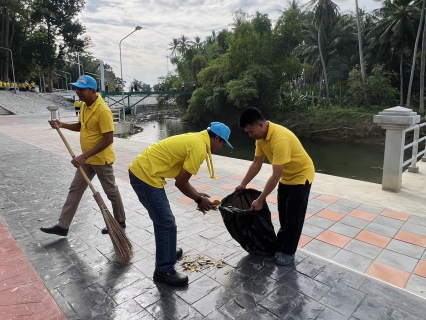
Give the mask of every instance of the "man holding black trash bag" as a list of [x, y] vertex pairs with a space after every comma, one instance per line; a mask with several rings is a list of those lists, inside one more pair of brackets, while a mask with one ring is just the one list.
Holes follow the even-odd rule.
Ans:
[[274, 189], [279, 181], [277, 200], [280, 224], [280, 229], [277, 235], [275, 261], [277, 265], [288, 265], [293, 261], [304, 223], [309, 195], [315, 172], [313, 162], [296, 136], [286, 128], [266, 120], [257, 108], [252, 107], [245, 110], [241, 115], [239, 121], [239, 126], [247, 132], [250, 137], [256, 139], [256, 147], [254, 160], [241, 183], [235, 190], [244, 190], [246, 186], [259, 172], [266, 156], [272, 166], [272, 173], [259, 197], [252, 202], [251, 208], [256, 211], [260, 210], [266, 198]]

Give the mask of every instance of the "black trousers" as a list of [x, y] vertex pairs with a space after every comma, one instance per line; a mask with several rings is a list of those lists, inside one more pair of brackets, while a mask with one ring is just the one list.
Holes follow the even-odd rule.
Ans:
[[304, 185], [287, 185], [279, 183], [277, 200], [278, 202], [278, 208], [280, 224], [280, 229], [277, 235], [277, 242], [276, 251], [277, 251], [287, 254], [293, 254], [296, 252], [298, 243], [300, 238], [306, 213], [311, 185], [308, 180]]

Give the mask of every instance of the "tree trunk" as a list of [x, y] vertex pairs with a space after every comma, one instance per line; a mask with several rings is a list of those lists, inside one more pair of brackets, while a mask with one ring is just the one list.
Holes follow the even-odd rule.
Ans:
[[424, 116], [424, 89], [425, 77], [426, 57], [426, 16], [425, 18], [423, 30], [422, 43], [421, 59], [420, 76], [420, 100], [419, 113]]
[[403, 102], [403, 48], [401, 45], [401, 49], [400, 66], [400, 106], [402, 107], [404, 105]]
[[51, 43], [52, 39], [51, 34], [51, 27], [50, 22], [51, 21], [47, 20], [47, 32], [48, 42], [47, 40], [49, 50], [48, 65], [48, 71], [47, 69], [48, 75], [48, 82], [49, 92], [53, 93], [53, 64], [52, 66], [53, 58], [53, 53], [51, 50], [52, 46]]
[[325, 62], [322, 51], [321, 44], [321, 31], [322, 27], [321, 25], [318, 29], [318, 45], [321, 61], [323, 68], [324, 77], [326, 93], [327, 98], [326, 101], [326, 105], [328, 108], [329, 102], [329, 89], [327, 75]]
[[[0, 22], [1, 22], [0, 33], [0, 46], [3, 47], [4, 47], [3, 42], [4, 44], [4, 14], [5, 8], [3, 7], [1, 7]], [[0, 64], [0, 75], [4, 74], [3, 73], [5, 63], [3, 60]], [[4, 52], [0, 53], [5, 56], [6, 56], [6, 53]]]
[[[10, 33], [9, 26], [10, 18], [9, 13], [9, 9], [5, 7], [4, 14], [4, 31], [3, 46], [4, 48], [8, 48], [10, 47], [9, 42], [9, 31]], [[10, 57], [9, 59], [10, 54], [9, 50], [2, 49], [5, 53], [5, 66], [3, 69], [3, 81], [9, 81], [9, 65]]]
[[340, 106], [342, 109], [342, 81], [340, 81], [340, 100], [339, 98], [340, 102]]
[[358, 44], [359, 48], [360, 64], [362, 79], [364, 96], [366, 107], [369, 107], [369, 102], [366, 87], [366, 76], [364, 63], [363, 50], [362, 42], [361, 25], [360, 21], [358, 4], [358, 0], [355, 0], [356, 10], [357, 29], [358, 31]]
[[423, 0], [421, 17], [416, 37], [415, 45], [414, 47], [412, 64], [410, 78], [408, 90], [407, 94], [406, 107], [410, 109], [410, 102], [412, 87], [416, 62], [416, 57], [417, 51], [420, 35], [422, 29], [422, 25], [424, 16], [424, 12], [425, 8], [426, 0]]

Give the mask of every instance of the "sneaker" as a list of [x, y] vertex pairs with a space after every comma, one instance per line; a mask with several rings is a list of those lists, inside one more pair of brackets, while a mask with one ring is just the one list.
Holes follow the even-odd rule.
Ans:
[[[102, 234], [108, 234], [108, 230], [106, 226], [105, 229], [104, 227], [101, 231]], [[119, 222], [120, 226], [124, 229], [126, 228], [126, 225], [124, 220], [123, 222]]]
[[57, 225], [54, 226], [49, 228], [47, 228], [41, 227], [40, 230], [41, 231], [45, 233], [58, 235], [61, 236], [67, 236], [68, 232], [68, 229], [63, 228]]
[[277, 265], [281, 265], [284, 266], [288, 265], [294, 261], [294, 259], [295, 255], [293, 254], [291, 255], [283, 253], [277, 252], [275, 256], [275, 262]]
[[174, 269], [168, 272], [161, 272], [156, 268], [154, 272], [153, 277], [154, 282], [160, 282], [165, 283], [171, 286], [177, 287], [181, 287], [187, 285], [188, 283], [188, 276], [178, 272]]

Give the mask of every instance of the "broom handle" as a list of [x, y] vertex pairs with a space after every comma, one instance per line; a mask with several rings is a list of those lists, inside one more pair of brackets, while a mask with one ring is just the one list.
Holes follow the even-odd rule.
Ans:
[[[61, 128], [56, 128], [56, 129], [64, 143], [69, 152], [73, 159], [75, 158], [75, 155], [72, 150], [66, 139], [62, 133], [60, 129]], [[79, 170], [84, 179], [94, 194], [96, 194], [96, 191], [91, 182], [85, 173], [82, 167], [78, 167]]]

